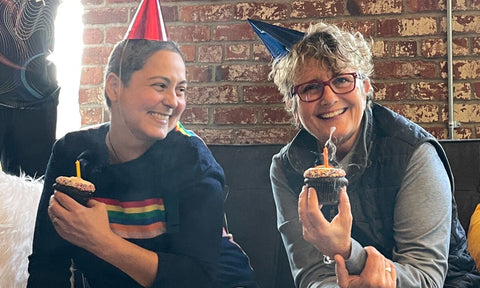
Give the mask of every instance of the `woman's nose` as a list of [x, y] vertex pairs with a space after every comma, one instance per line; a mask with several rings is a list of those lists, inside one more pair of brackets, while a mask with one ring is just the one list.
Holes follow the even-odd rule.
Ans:
[[164, 91], [163, 104], [171, 108], [175, 108], [178, 104], [178, 101], [175, 89], [168, 89]]
[[325, 85], [324, 89], [323, 94], [320, 100], [321, 105], [330, 105], [336, 102], [337, 98], [338, 99], [336, 94], [329, 85]]

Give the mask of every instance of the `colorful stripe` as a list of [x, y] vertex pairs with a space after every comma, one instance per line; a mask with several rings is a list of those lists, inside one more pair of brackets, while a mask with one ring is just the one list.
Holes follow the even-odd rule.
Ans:
[[175, 129], [176, 131], [181, 133], [186, 136], [190, 137], [192, 136], [196, 136], [196, 135], [193, 131], [189, 130], [188, 130], [179, 122], [178, 121]]
[[143, 201], [130, 201], [122, 202], [116, 199], [102, 198], [95, 197], [94, 199], [105, 204], [107, 208], [110, 225], [112, 231], [123, 238], [140, 239], [148, 239], [160, 235], [166, 231], [165, 209], [163, 199], [159, 198], [142, 200]]

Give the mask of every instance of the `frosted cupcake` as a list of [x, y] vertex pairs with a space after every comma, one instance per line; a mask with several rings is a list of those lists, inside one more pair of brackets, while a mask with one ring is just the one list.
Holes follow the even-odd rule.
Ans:
[[324, 164], [307, 169], [304, 173], [304, 182], [307, 186], [316, 189], [319, 204], [328, 205], [336, 205], [339, 201], [339, 195], [341, 188], [348, 185], [348, 181], [346, 177], [346, 172], [342, 169], [333, 167], [328, 164], [328, 153], [325, 147], [324, 152]]

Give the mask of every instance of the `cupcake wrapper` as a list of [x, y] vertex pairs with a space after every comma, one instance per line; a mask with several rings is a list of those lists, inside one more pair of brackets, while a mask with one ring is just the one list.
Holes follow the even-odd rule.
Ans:
[[315, 189], [317, 193], [317, 197], [320, 204], [325, 205], [334, 205], [338, 204], [339, 200], [339, 195], [341, 188], [348, 185], [348, 180], [344, 177], [325, 177], [323, 178], [305, 178], [304, 182], [307, 186]]
[[66, 186], [56, 183], [53, 186], [54, 189], [58, 191], [62, 192], [66, 194], [84, 206], [87, 206], [87, 202], [91, 197], [93, 193], [87, 191], [83, 191], [75, 188], [74, 187]]

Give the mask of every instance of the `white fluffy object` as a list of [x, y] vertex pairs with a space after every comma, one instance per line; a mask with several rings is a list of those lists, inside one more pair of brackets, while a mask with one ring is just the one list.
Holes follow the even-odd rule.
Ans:
[[0, 170], [0, 288], [25, 288], [28, 277], [27, 266], [28, 268], [28, 257], [31, 253], [36, 214], [43, 185], [43, 179], [33, 179], [27, 176], [21, 176], [19, 177], [6, 174]]

